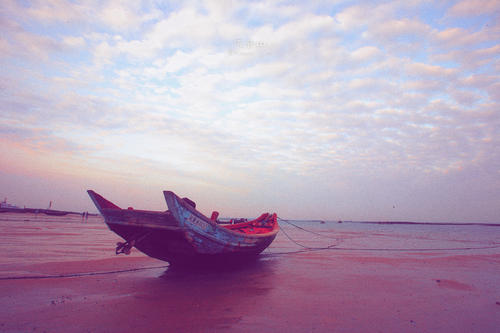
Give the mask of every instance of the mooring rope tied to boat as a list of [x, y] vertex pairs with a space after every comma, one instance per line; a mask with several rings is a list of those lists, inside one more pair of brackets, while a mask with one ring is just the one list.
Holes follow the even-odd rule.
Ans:
[[[285, 232], [283, 228], [279, 230], [291, 241], [305, 250], [289, 252], [282, 252], [274, 253], [269, 251], [267, 255], [281, 255], [301, 253], [310, 251], [327, 250], [359, 251], [376, 251], [399, 252], [416, 252], [439, 251], [459, 251], [478, 250], [500, 248], [500, 244], [492, 245], [488, 246], [472, 247], [444, 248], [365, 248], [343, 247], [339, 247], [335, 244], [323, 247], [312, 247], [306, 246], [296, 241]], [[303, 231], [323, 237], [336, 240], [341, 243], [342, 239], [332, 237], [316, 232], [304, 228], [296, 225], [288, 220], [278, 217], [279, 220], [299, 229]]]
[[[290, 220], [285, 219], [278, 217], [277, 218], [277, 219], [286, 223], [296, 228], [309, 233], [316, 235], [320, 237], [332, 239], [338, 241], [339, 241], [339, 238], [337, 237], [332, 237], [321, 233], [306, 229], [295, 224], [289, 221], [292, 221]], [[324, 222], [326, 221], [322, 221], [320, 222]]]
[[313, 234], [317, 236], [335, 240], [337, 244], [332, 244], [328, 246], [324, 247], [312, 247], [304, 245], [296, 241], [282, 228], [280, 228], [280, 231], [291, 241], [297, 245], [305, 249], [312, 250], [323, 250], [330, 249], [338, 245], [339, 244], [337, 243], [343, 241], [338, 238], [329, 236], [313, 231], [304, 228], [296, 225], [288, 220], [278, 217], [279, 220], [284, 222], [300, 230]]
[[61, 278], [80, 277], [85, 276], [104, 275], [138, 271], [154, 269], [167, 268], [170, 266], [168, 265], [164, 265], [162, 266], [145, 267], [139, 268], [134, 268], [122, 270], [109, 271], [97, 272], [92, 272], [72, 273], [68, 274], [48, 275], [18, 276], [14, 276], [0, 277], [0, 280], [13, 280], [36, 279], [40, 279]]

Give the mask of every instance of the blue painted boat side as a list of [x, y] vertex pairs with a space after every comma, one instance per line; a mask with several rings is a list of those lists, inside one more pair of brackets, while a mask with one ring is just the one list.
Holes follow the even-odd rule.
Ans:
[[278, 232], [277, 228], [266, 234], [246, 234], [224, 228], [201, 213], [186, 203], [174, 193], [170, 191], [164, 191], [164, 195], [169, 209], [173, 216], [184, 229], [186, 237], [195, 249], [197, 253], [210, 255], [234, 253], [249, 254], [257, 254], [264, 250], [274, 239]]

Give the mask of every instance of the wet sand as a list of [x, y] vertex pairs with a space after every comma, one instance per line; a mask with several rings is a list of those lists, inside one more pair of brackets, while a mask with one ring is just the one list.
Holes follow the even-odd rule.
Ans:
[[[321, 232], [337, 238], [337, 250], [304, 251], [281, 234], [269, 249], [256, 261], [240, 267], [194, 270], [178, 269], [134, 251], [131, 256], [114, 256], [114, 242], [118, 239], [99, 220], [84, 224], [79, 221], [27, 221], [5, 222], [0, 215], [2, 232], [0, 250], [7, 255], [0, 261], [0, 332], [120, 332], [138, 330], [142, 332], [207, 332], [216, 331], [249, 332], [497, 332], [500, 322], [500, 228], [480, 229], [479, 236], [468, 229], [453, 235], [452, 239], [439, 239], [436, 235], [447, 235], [447, 231], [412, 233], [388, 228], [359, 230], [333, 224], [322, 226]], [[284, 226], [289, 235], [303, 243], [312, 242], [311, 237]], [[360, 250], [361, 245], [373, 247], [384, 245], [384, 251]], [[16, 241], [33, 248], [27, 254], [15, 246]], [[422, 250], [388, 250], [405, 244]], [[314, 246], [326, 241], [315, 239]], [[49, 247], [57, 240], [55, 249]]]

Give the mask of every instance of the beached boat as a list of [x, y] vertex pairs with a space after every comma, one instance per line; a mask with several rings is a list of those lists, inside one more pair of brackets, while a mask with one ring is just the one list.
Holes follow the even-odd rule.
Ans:
[[123, 238], [126, 242], [117, 244], [116, 253], [129, 253], [133, 246], [148, 256], [173, 263], [181, 263], [185, 264], [217, 261], [238, 260], [254, 257], [260, 253], [271, 244], [279, 230], [276, 214], [263, 213], [258, 219], [234, 224], [221, 224], [217, 223], [218, 212], [213, 212], [210, 219], [197, 210], [194, 202], [187, 198], [181, 198], [171, 191], [164, 191], [164, 196], [168, 207], [167, 211], [156, 211], [138, 210], [130, 208], [122, 209], [90, 189], [88, 194], [104, 218], [107, 225], [111, 230]]

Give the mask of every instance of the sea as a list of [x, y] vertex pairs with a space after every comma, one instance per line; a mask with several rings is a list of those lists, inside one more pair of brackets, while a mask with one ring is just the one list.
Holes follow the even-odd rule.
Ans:
[[[397, 222], [396, 223], [352, 221], [346, 222], [328, 221], [286, 220], [279, 218], [280, 232], [274, 242], [260, 255], [264, 258], [289, 255], [309, 251], [321, 251], [327, 255], [336, 251], [362, 252], [366, 255], [380, 255], [382, 251], [387, 255], [407, 255], [424, 252], [431, 256], [448, 255], [452, 253], [470, 253], [478, 252], [482, 254], [497, 253], [500, 246], [500, 224], [418, 223]], [[49, 262], [80, 261], [106, 259], [114, 257], [116, 243], [123, 240], [108, 229], [100, 215], [91, 215], [87, 217], [76, 214], [70, 214], [63, 216], [51, 216], [43, 214], [21, 213], [1, 213], [0, 218], [0, 277], [14, 274], [13, 265], [21, 263], [25, 265]], [[130, 256], [145, 256], [138, 251], [134, 250]]]

